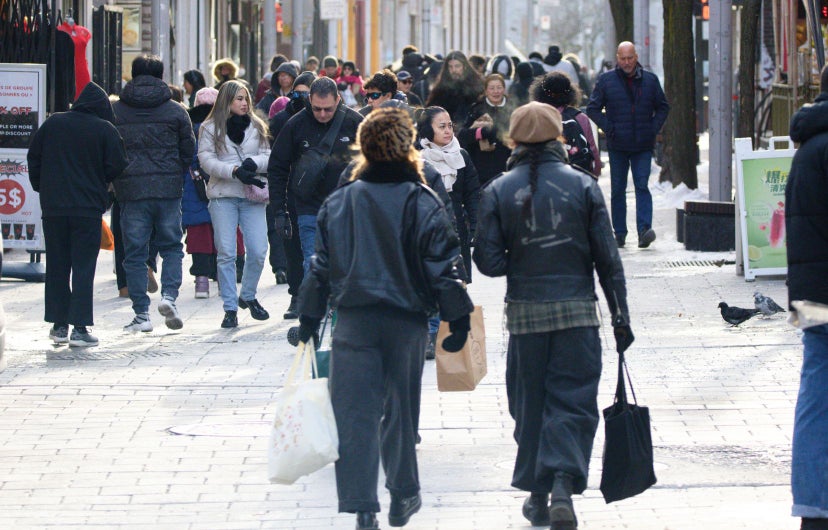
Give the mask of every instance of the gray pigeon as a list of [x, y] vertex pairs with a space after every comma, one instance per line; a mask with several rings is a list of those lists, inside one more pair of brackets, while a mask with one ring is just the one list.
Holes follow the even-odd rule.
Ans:
[[757, 291], [754, 294], [755, 309], [759, 310], [764, 316], [770, 316], [779, 312], [785, 312], [785, 310], [769, 297], [763, 295]]

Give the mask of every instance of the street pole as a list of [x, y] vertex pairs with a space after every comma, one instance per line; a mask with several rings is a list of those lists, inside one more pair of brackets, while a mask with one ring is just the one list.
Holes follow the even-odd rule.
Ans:
[[269, 58], [276, 54], [276, 15], [275, 4], [273, 0], [264, 0], [263, 15], [264, 20], [263, 29], [263, 58], [261, 72], [262, 75], [269, 70]]
[[649, 22], [649, 0], [634, 0], [634, 42], [639, 61], [646, 70], [650, 70], [650, 45]]
[[151, 8], [151, 13], [152, 27], [159, 29], [152, 32], [151, 46], [153, 54], [158, 56], [164, 64], [164, 78], [166, 82], [171, 82], [171, 73], [175, 66], [171, 64], [170, 57], [169, 37], [170, 29], [169, 2], [164, 0], [153, 0]]
[[709, 129], [710, 169], [709, 196], [712, 201], [732, 202], [732, 58], [731, 25], [732, 12], [730, 0], [719, 0], [710, 3], [709, 52], [709, 105], [710, 125]]
[[304, 1], [295, 1], [291, 3], [292, 13], [292, 22], [291, 53], [292, 58], [299, 60], [301, 64], [305, 59], [303, 50], [304, 38], [304, 31], [303, 27], [304, 17]]

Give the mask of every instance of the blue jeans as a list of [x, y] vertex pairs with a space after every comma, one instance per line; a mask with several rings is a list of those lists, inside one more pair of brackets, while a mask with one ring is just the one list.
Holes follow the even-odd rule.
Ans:
[[303, 257], [303, 264], [304, 274], [307, 275], [310, 268], [310, 260], [314, 253], [315, 249], [316, 227], [317, 215], [299, 215], [297, 219], [298, 223], [298, 228]]
[[652, 151], [629, 152], [610, 150], [609, 155], [611, 183], [611, 215], [613, 228], [616, 235], [625, 236], [627, 233], [626, 212], [627, 214], [626, 195], [628, 171], [632, 170], [633, 181], [636, 201], [636, 216], [637, 234], [641, 233], [652, 227], [652, 217], [653, 213], [652, 198], [648, 188], [652, 159]]
[[792, 453], [792, 486], [793, 500], [792, 515], [797, 517], [820, 518], [828, 518], [828, 324], [805, 329], [803, 337], [804, 353], [798, 397], [796, 405]]
[[[225, 197], [210, 200], [208, 207], [213, 225], [214, 241], [217, 252], [217, 273], [224, 311], [236, 311], [238, 307], [238, 296], [247, 302], [256, 298], [257, 288], [264, 265], [268, 247], [266, 213], [266, 204], [254, 202], [245, 198]], [[237, 226], [241, 228], [246, 252], [240, 294], [236, 289]]]
[[181, 216], [181, 198], [174, 199], [149, 199], [121, 202], [121, 228], [124, 247], [124, 259], [123, 264], [129, 293], [135, 314], [148, 313], [150, 300], [147, 294], [147, 262], [151, 235], [155, 229], [155, 246], [163, 261], [161, 272], [161, 291], [162, 297], [177, 299], [182, 280], [182, 264], [183, 254]]

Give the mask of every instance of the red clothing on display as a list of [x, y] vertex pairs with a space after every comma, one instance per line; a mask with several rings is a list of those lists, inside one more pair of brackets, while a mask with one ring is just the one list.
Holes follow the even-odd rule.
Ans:
[[88, 43], [91, 38], [91, 32], [86, 28], [75, 24], [71, 25], [64, 22], [56, 28], [69, 34], [74, 44], [75, 52], [75, 58], [74, 62], [75, 72], [75, 95], [73, 102], [84, 88], [91, 80], [85, 51]]

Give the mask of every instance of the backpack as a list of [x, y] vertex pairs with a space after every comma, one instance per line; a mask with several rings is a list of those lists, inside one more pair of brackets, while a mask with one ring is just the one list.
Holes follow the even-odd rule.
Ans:
[[566, 140], [565, 147], [569, 157], [570, 164], [580, 167], [590, 173], [593, 173], [594, 157], [582, 127], [575, 117], [582, 112], [574, 107], [566, 107], [562, 113], [563, 136]]

